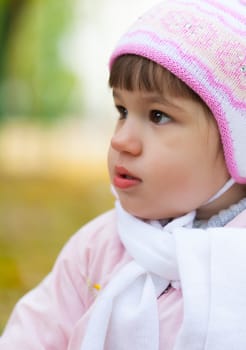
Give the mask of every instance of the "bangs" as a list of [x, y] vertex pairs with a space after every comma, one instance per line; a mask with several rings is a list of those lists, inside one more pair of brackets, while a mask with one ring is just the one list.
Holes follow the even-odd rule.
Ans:
[[152, 61], [140, 56], [134, 55], [122, 55], [115, 60], [112, 66], [109, 79], [109, 86], [112, 88], [118, 88], [130, 91], [138, 90], [146, 92], [156, 92], [169, 95], [173, 97], [179, 97], [190, 98], [205, 105], [205, 104], [199, 96], [182, 81], [165, 68]]

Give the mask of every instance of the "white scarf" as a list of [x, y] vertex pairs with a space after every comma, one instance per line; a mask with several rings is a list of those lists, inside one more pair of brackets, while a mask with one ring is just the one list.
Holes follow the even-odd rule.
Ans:
[[[183, 322], [174, 349], [179, 350], [246, 350], [246, 230], [237, 228], [210, 228], [206, 230], [190, 228], [194, 218], [194, 212], [174, 220], [163, 228], [155, 227], [136, 218], [125, 212], [117, 200], [116, 207], [118, 219], [118, 227], [120, 238], [126, 249], [134, 260], [124, 266], [101, 293], [95, 303], [82, 346], [81, 350], [159, 350], [159, 320], [157, 306], [157, 297], [163, 292], [170, 282], [175, 286], [177, 280], [181, 284], [184, 306]], [[160, 331], [165, 332], [165, 328]]]

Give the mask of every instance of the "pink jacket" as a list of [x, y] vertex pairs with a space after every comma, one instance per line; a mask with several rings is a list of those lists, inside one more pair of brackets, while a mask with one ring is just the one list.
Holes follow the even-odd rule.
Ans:
[[[0, 341], [0, 350], [14, 350], [18, 349], [29, 350], [80, 350], [83, 337], [91, 311], [91, 306], [99, 293], [123, 265], [131, 260], [117, 236], [115, 211], [112, 210], [89, 223], [70, 239], [60, 254], [51, 273], [45, 278], [43, 282], [19, 301], [12, 314]], [[160, 350], [172, 350], [173, 346], [182, 321], [182, 295], [179, 290], [171, 289], [166, 293], [162, 295], [158, 300], [160, 327]], [[244, 211], [227, 226], [246, 227], [246, 211]]]

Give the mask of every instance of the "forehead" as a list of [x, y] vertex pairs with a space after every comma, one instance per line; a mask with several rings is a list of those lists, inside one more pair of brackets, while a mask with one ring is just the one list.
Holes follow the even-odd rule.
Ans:
[[146, 92], [155, 92], [161, 94], [169, 95], [175, 97], [187, 97], [198, 101], [204, 103], [199, 96], [182, 81], [165, 68], [154, 62], [143, 57], [135, 55], [122, 55], [115, 60], [111, 68], [109, 80], [109, 86], [113, 88], [119, 88], [129, 90], [129, 91], [138, 90]]
[[141, 99], [147, 102], [152, 103], [162, 103], [167, 104], [165, 105], [171, 104], [171, 100], [170, 96], [169, 98], [163, 93], [161, 93], [157, 91], [143, 91], [139, 89], [130, 90], [119, 88], [113, 88], [112, 90], [112, 94], [115, 99], [119, 99], [126, 96], [130, 96]]
[[123, 88], [132, 91], [134, 90], [162, 92], [165, 88], [165, 82], [168, 78], [169, 72], [162, 67], [151, 61], [139, 56], [129, 55], [124, 55], [126, 56], [121, 56], [116, 60], [111, 68], [109, 83], [110, 86], [113, 87]]

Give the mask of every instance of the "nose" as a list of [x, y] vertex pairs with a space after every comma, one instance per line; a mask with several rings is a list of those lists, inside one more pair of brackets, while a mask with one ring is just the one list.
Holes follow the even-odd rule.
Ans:
[[129, 122], [131, 121], [126, 120], [122, 126], [118, 127], [117, 127], [115, 132], [111, 140], [111, 147], [115, 150], [122, 153], [126, 153], [130, 154], [134, 156], [138, 156], [142, 151], [142, 145], [140, 129], [138, 125], [134, 125], [134, 123]]

